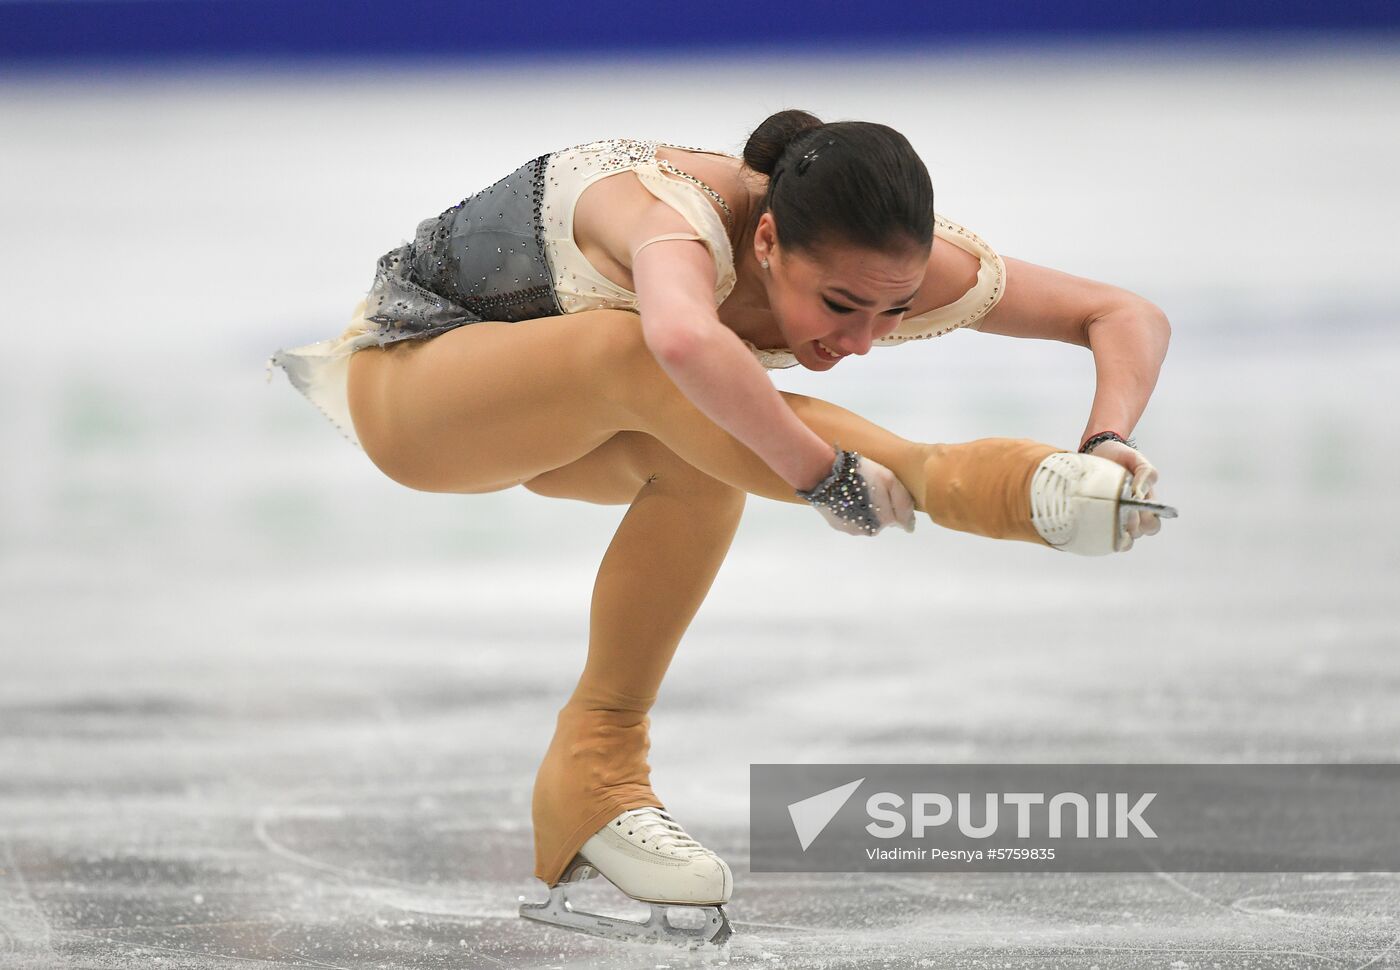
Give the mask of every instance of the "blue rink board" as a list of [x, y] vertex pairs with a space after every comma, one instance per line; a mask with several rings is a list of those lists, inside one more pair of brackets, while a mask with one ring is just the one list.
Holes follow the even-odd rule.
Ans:
[[979, 5], [871, 0], [860, 5], [858, 18], [844, 0], [775, 0], [771, 2], [668, 5], [619, 0], [583, 4], [544, 0], [530, 4], [440, 3], [423, 0], [358, 0], [342, 3], [259, 0], [0, 0], [0, 64], [219, 55], [284, 57], [302, 55], [476, 55], [719, 48], [757, 44], [774, 47], [859, 46], [894, 41], [903, 43], [1155, 33], [1366, 31], [1400, 29], [1400, 5], [1390, 0], [1362, 0], [1325, 4], [1304, 0], [1234, 3], [1176, 2], [1133, 4], [1096, 0], [1050, 4], [1028, 0]]

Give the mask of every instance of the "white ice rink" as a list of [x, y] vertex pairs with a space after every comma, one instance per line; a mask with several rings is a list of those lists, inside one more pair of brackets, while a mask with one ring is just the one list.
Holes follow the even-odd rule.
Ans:
[[[118, 76], [0, 75], [0, 322], [8, 336], [0, 380], [0, 968], [680, 967], [697, 960], [527, 924], [515, 917], [518, 896], [543, 897], [532, 871], [528, 802], [534, 770], [583, 661], [592, 576], [623, 509], [546, 499], [521, 490], [472, 497], [416, 493], [387, 480], [284, 380], [263, 381], [267, 353], [340, 332], [382, 252], [411, 236], [414, 225], [546, 150], [623, 134], [738, 151], [748, 130], [781, 106], [887, 123], [907, 133], [932, 170], [939, 208], [1006, 254], [1125, 286], [1163, 306], [1175, 330], [1157, 392], [1136, 434], [1182, 517], [1123, 557], [1081, 559], [920, 526], [862, 542], [829, 529], [807, 508], [751, 499], [734, 548], [670, 672], [652, 719], [652, 784], [689, 830], [734, 865], [732, 966], [777, 968], [974, 967], [1348, 968], [1400, 966], [1400, 877], [1392, 875], [777, 875], [748, 872], [748, 765], [767, 762], [1400, 761], [1400, 192], [1400, 45], [1088, 47], [834, 57], [161, 72]], [[999, 434], [1076, 445], [1093, 394], [1093, 358], [1077, 347], [963, 332], [850, 360], [829, 375], [775, 371], [777, 386], [834, 400], [914, 439], [951, 442]]]

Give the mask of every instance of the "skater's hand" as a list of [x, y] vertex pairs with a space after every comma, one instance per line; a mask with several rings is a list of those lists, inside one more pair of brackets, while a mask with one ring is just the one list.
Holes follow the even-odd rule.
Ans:
[[891, 525], [897, 525], [910, 534], [915, 530], [915, 510], [912, 495], [890, 469], [866, 457], [860, 457], [858, 465], [858, 470], [868, 485], [878, 524], [877, 531]]
[[[1155, 500], [1155, 488], [1159, 475], [1157, 470], [1144, 455], [1132, 447], [1117, 441], [1107, 440], [1094, 447], [1091, 453], [1095, 456], [1109, 459], [1122, 465], [1133, 474], [1132, 497], [1149, 501]], [[1125, 551], [1131, 548], [1134, 540], [1144, 535], [1155, 535], [1160, 529], [1160, 518], [1153, 512], [1140, 509], [1133, 509], [1127, 513], [1125, 525], [1126, 535], [1121, 537], [1122, 547], [1117, 551]]]
[[908, 490], [888, 468], [857, 453], [844, 451], [838, 447], [836, 460], [831, 473], [810, 490], [795, 492], [816, 508], [833, 528], [851, 535], [876, 535], [887, 526], [898, 525], [909, 533], [915, 529], [914, 502]]

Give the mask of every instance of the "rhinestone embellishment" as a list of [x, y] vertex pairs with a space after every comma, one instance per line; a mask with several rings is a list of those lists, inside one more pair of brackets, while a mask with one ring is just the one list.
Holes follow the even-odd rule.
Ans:
[[810, 490], [796, 490], [795, 494], [812, 504], [828, 509], [839, 519], [854, 524], [865, 534], [874, 535], [880, 530], [876, 514], [878, 509], [873, 505], [868, 484], [857, 468], [861, 457], [858, 453], [844, 450], [836, 445], [836, 456], [831, 473]]

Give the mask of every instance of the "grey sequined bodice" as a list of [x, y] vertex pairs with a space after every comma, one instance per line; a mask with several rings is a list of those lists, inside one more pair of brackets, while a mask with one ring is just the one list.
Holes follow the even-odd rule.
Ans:
[[367, 299], [366, 318], [381, 325], [382, 343], [425, 337], [481, 320], [517, 321], [561, 314], [545, 254], [540, 216], [548, 154], [531, 160], [503, 179], [418, 225], [412, 242], [385, 253], [378, 261], [374, 282]]

